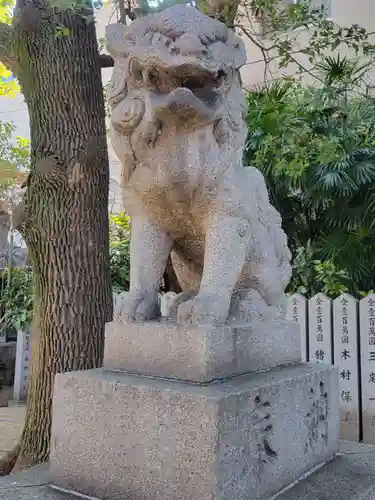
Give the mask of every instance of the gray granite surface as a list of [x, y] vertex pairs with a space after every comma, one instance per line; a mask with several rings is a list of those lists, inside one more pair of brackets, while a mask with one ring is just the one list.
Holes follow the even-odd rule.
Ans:
[[106, 325], [104, 368], [130, 373], [201, 382], [207, 382], [294, 363], [301, 362], [300, 332], [299, 327], [296, 323], [281, 320], [259, 322], [254, 325], [233, 325], [194, 327], [180, 326], [169, 320], [126, 323], [117, 320]]
[[[319, 470], [297, 484], [292, 488], [278, 496], [278, 500], [375, 500], [375, 446], [357, 443], [341, 442], [339, 454], [334, 459]], [[78, 500], [78, 497], [59, 492], [47, 486], [49, 479], [47, 466], [41, 466], [4, 478], [0, 478], [0, 500]]]
[[337, 451], [339, 437], [338, 390], [338, 373], [336, 367], [313, 364], [301, 364], [210, 384], [196, 384], [110, 372], [102, 369], [58, 374], [55, 380], [51, 450], [51, 471], [54, 484], [95, 497], [104, 497], [109, 500], [247, 500], [266, 500], [318, 464], [332, 457]]

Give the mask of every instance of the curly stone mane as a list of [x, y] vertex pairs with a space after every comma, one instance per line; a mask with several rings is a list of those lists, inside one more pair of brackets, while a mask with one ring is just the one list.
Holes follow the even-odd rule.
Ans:
[[[178, 17], [161, 13], [138, 19], [126, 29], [120, 25], [110, 25], [107, 34], [107, 43], [109, 50], [114, 57], [115, 65], [108, 91], [108, 98], [111, 109], [111, 130], [112, 144], [124, 167], [123, 180], [127, 180], [136, 166], [144, 146], [153, 147], [162, 131], [163, 125], [153, 110], [152, 96], [156, 93], [164, 98], [177, 87], [193, 88], [195, 93], [212, 111], [212, 131], [220, 149], [233, 148], [241, 152], [246, 135], [244, 119], [246, 112], [246, 104], [241, 88], [239, 68], [245, 61], [245, 53], [242, 44], [225, 26], [204, 16], [198, 11], [192, 14], [193, 8], [187, 9], [183, 6], [175, 6], [175, 10], [180, 10]], [[216, 93], [216, 102], [209, 101], [214, 89]], [[191, 18], [189, 23], [186, 22], [186, 15]], [[186, 134], [191, 131], [186, 127]]]

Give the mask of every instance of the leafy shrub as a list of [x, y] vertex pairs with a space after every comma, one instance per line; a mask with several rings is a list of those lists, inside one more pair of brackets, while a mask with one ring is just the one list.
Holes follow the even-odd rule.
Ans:
[[[8, 269], [5, 269], [0, 276], [2, 290], [0, 304], [0, 308], [2, 312], [2, 327], [7, 329], [12, 328], [19, 330], [25, 329], [31, 323], [32, 317], [33, 298], [32, 289], [32, 273], [30, 268], [12, 268], [10, 274]], [[10, 282], [8, 277], [11, 277]]]
[[323, 262], [319, 260], [314, 260], [314, 251], [308, 241], [306, 248], [302, 247], [298, 248], [295, 254], [293, 264], [293, 277], [288, 291], [291, 293], [300, 293], [304, 295], [312, 296], [319, 292], [323, 292], [329, 296], [336, 297], [349, 291], [349, 277], [346, 270], [337, 270], [335, 265], [329, 260]]
[[375, 276], [375, 98], [370, 94], [362, 95], [358, 92], [348, 91], [348, 78], [351, 62], [327, 58], [321, 66], [327, 72], [333, 70], [324, 77], [325, 84], [318, 88], [304, 88], [297, 82], [289, 80], [271, 84], [261, 91], [248, 94], [249, 113], [248, 118], [249, 135], [245, 156], [246, 162], [259, 168], [265, 176], [272, 202], [282, 215], [284, 226], [294, 258], [294, 273], [290, 290], [300, 289], [309, 295], [323, 290], [334, 296], [344, 290], [358, 296], [361, 290], [372, 290]]
[[130, 218], [124, 213], [120, 213], [118, 216], [110, 215], [110, 271], [113, 291], [116, 292], [125, 291], [129, 289], [130, 274]]

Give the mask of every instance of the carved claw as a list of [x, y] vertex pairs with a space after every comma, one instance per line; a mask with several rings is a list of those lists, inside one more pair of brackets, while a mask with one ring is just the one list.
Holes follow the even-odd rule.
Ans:
[[142, 321], [155, 319], [160, 316], [160, 306], [157, 292], [130, 292], [121, 295], [121, 300], [116, 304], [115, 315], [119, 316], [129, 321]]
[[204, 296], [199, 293], [196, 297], [180, 304], [177, 311], [177, 323], [184, 325], [192, 325], [197, 326], [206, 324], [217, 325], [225, 323], [228, 315], [229, 305], [222, 299], [211, 296]]
[[186, 291], [175, 295], [174, 297], [169, 300], [167, 307], [167, 316], [171, 318], [176, 321], [177, 321], [177, 313], [179, 308], [181, 304], [190, 300], [191, 299], [196, 296], [196, 292], [192, 291]]

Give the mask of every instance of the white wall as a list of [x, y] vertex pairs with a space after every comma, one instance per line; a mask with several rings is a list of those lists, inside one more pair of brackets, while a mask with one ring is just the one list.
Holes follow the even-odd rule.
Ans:
[[27, 108], [24, 102], [22, 94], [18, 94], [14, 97], [10, 98], [2, 96], [0, 98], [0, 121], [12, 121], [16, 126], [16, 135], [24, 136], [25, 137], [29, 137], [29, 122]]
[[[330, 18], [337, 24], [348, 27], [354, 24], [364, 28], [370, 33], [375, 32], [375, 0], [334, 0], [330, 0]], [[242, 71], [242, 75], [244, 87], [249, 89], [263, 85], [265, 80], [265, 76], [264, 72], [265, 66], [263, 57], [260, 49], [253, 44], [246, 36], [242, 36], [247, 52], [247, 62]], [[291, 64], [287, 68], [279, 69], [277, 59], [274, 59], [269, 65], [269, 70], [266, 77], [268, 81], [280, 78], [283, 75], [292, 75], [297, 73], [297, 68]], [[297, 45], [304, 48], [308, 34], [308, 31], [301, 30], [298, 34]], [[350, 58], [355, 60], [355, 55], [342, 45], [339, 49], [341, 53], [345, 53]], [[308, 58], [300, 55], [295, 57], [302, 63], [305, 68], [309, 67]], [[304, 81], [311, 83], [313, 79], [307, 74], [303, 74]], [[370, 77], [375, 83], [375, 74], [373, 71]], [[371, 39], [372, 43], [375, 43], [374, 35]]]

